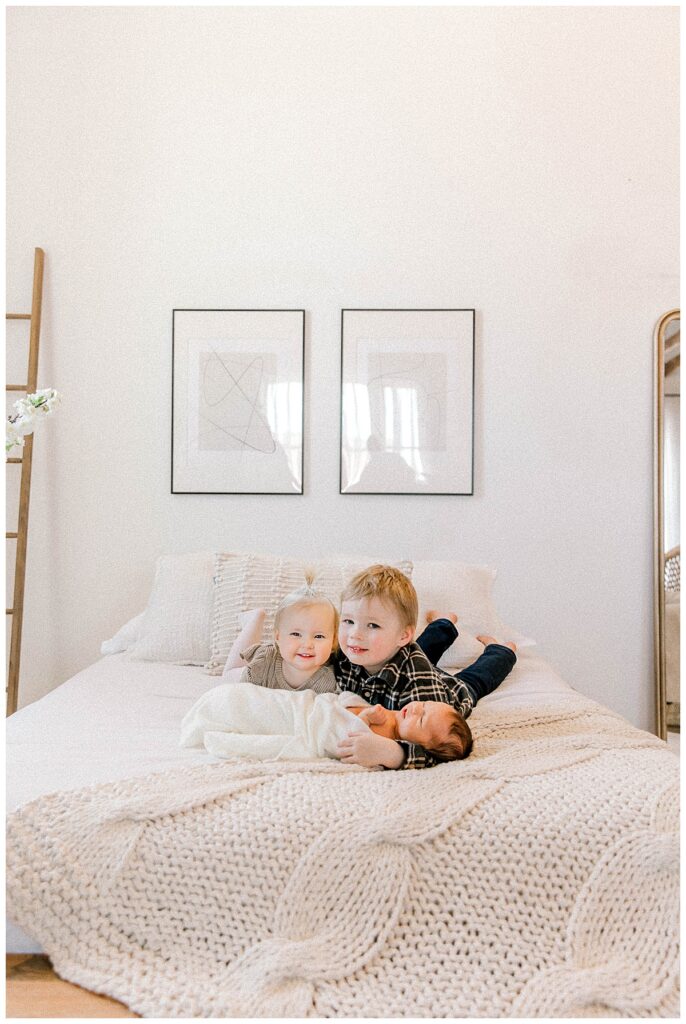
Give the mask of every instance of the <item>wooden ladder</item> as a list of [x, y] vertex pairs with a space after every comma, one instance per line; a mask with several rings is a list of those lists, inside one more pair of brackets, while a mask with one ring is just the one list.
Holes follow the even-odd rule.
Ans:
[[[33, 441], [33, 433], [25, 437], [21, 458], [7, 458], [8, 464], [21, 464], [21, 472], [17, 532], [6, 532], [6, 539], [16, 541], [13, 607], [6, 609], [6, 615], [12, 615], [12, 623], [7, 691], [7, 716], [17, 710], [26, 562]], [[31, 313], [6, 313], [6, 320], [30, 320], [29, 352], [27, 382], [19, 384], [6, 384], [6, 391], [16, 391], [28, 394], [37, 391], [37, 380], [43, 285], [44, 251], [40, 248], [35, 248], [32, 302]]]

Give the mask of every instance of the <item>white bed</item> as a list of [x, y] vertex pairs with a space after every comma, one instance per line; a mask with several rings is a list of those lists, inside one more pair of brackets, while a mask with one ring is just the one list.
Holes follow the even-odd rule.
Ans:
[[[184, 764], [206, 763], [213, 760], [205, 751], [183, 748], [179, 744], [180, 720], [200, 695], [222, 679], [209, 676], [200, 666], [182, 666], [135, 660], [124, 652], [102, 658], [40, 700], [19, 711], [7, 721], [7, 813], [36, 798], [52, 792], [147, 775]], [[509, 678], [481, 704], [515, 708], [568, 700], [575, 693], [542, 658], [525, 648]], [[8, 920], [7, 925], [7, 953], [41, 952], [40, 945]]]
[[[440, 664], [453, 673], [480, 654], [479, 632], [518, 642], [518, 662], [510, 675], [473, 713], [474, 750], [470, 758], [418, 772], [371, 772], [334, 761], [218, 761], [202, 750], [180, 747], [180, 722], [199, 696], [222, 681], [221, 670], [249, 609], [269, 609], [302, 578], [302, 564], [267, 556], [202, 553], [160, 558], [148, 607], [102, 647], [107, 656], [7, 720], [8, 900], [24, 930], [8, 920], [8, 952], [47, 952], [61, 977], [120, 1000], [145, 1017], [553, 1017], [672, 1016], [678, 999], [678, 763], [665, 744], [575, 691], [538, 654], [534, 643], [501, 622], [492, 600], [495, 570], [458, 563], [413, 563], [422, 622], [427, 608], [458, 609], [460, 636]], [[333, 595], [356, 568], [334, 559], [320, 569]], [[368, 901], [365, 886], [373, 877], [384, 896]]]

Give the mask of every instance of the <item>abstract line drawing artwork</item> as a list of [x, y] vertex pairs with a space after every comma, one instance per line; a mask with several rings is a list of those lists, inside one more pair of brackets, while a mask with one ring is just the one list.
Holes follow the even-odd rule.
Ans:
[[173, 316], [172, 444], [172, 493], [303, 493], [303, 428], [304, 310], [185, 310], [175, 309]]
[[270, 382], [273, 389], [275, 380], [276, 357], [267, 353], [235, 354], [214, 350], [201, 353], [199, 371], [200, 375], [199, 388], [200, 403], [198, 413], [200, 421], [199, 446], [202, 451], [230, 451], [251, 450], [270, 454], [276, 450], [277, 442], [270, 425], [266, 407]]
[[474, 310], [347, 310], [342, 310], [342, 367], [340, 493], [395, 494], [473, 494], [473, 422]]

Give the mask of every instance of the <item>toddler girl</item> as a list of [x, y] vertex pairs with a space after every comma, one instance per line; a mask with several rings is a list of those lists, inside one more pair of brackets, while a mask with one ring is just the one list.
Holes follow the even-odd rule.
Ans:
[[[264, 610], [260, 609], [250, 613], [227, 659], [223, 674], [224, 680], [247, 682], [274, 689], [297, 690], [309, 689], [317, 693], [338, 692], [330, 657], [336, 641], [338, 626], [338, 611], [328, 596], [314, 587], [314, 575], [306, 572], [304, 586], [284, 597], [277, 609], [274, 622], [274, 643], [260, 643], [265, 615]], [[241, 673], [235, 671], [244, 665]]]

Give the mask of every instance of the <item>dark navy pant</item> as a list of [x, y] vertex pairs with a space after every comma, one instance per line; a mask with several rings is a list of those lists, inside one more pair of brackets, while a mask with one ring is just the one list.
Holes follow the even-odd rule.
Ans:
[[[516, 661], [516, 654], [508, 647], [498, 644], [489, 644], [473, 664], [456, 673], [455, 676], [464, 682], [473, 698], [474, 705], [480, 699], [494, 691], [512, 670]], [[443, 654], [452, 644], [458, 635], [457, 627], [449, 619], [439, 619], [428, 625], [417, 639], [418, 644], [434, 666]]]

